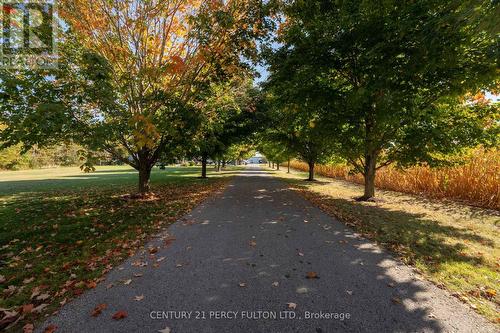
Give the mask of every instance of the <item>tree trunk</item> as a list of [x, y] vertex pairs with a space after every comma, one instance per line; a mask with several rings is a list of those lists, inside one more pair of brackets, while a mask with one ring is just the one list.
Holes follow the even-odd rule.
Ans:
[[217, 172], [220, 172], [221, 170], [221, 162], [219, 159], [217, 162]]
[[278, 162], [276, 164], [278, 172], [280, 169], [280, 163]]
[[287, 173], [290, 173], [290, 159], [288, 159], [288, 163], [287, 168], [287, 170], [288, 168]]
[[310, 161], [309, 163], [308, 161], [309, 170], [309, 174], [308, 181], [314, 181], [314, 173], [315, 163], [314, 161]]
[[146, 164], [146, 165], [140, 167], [139, 170], [139, 193], [142, 195], [149, 193], [151, 191], [150, 184], [151, 167]]
[[376, 144], [374, 138], [374, 134], [376, 127], [376, 123], [375, 116], [373, 110], [369, 110], [365, 116], [365, 154], [364, 158], [365, 162], [363, 175], [364, 177], [364, 195], [357, 199], [361, 201], [366, 201], [374, 198], [375, 194], [375, 177], [376, 171], [377, 155]]
[[271, 163], [272, 162], [268, 161], [269, 168], [271, 168]]
[[223, 170], [226, 166], [226, 162], [225, 158], [222, 162], [222, 168]]
[[365, 156], [364, 178], [364, 195], [357, 200], [365, 201], [369, 200], [375, 197], [375, 186], [376, 166], [376, 162], [377, 158], [376, 154], [370, 153]]
[[202, 157], [202, 171], [201, 178], [207, 178], [207, 157], [208, 156], [204, 155]]
[[272, 163], [272, 167], [274, 170], [275, 166], [275, 163], [273, 161]]

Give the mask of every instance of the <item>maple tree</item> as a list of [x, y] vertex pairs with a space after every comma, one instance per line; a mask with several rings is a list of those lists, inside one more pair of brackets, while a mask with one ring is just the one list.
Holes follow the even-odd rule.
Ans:
[[230, 78], [248, 66], [245, 61], [256, 57], [256, 39], [264, 37], [265, 27], [264, 9], [258, 0], [205, 1], [176, 0], [162, 1], [99, 1], [60, 1], [60, 15], [68, 27], [63, 34], [60, 47], [59, 68], [51, 71], [31, 69], [20, 71], [2, 71], [0, 80], [4, 83], [0, 95], [3, 103], [0, 110], [2, 120], [8, 127], [0, 135], [6, 146], [21, 142], [27, 147], [33, 144], [48, 144], [69, 138], [92, 149], [103, 149], [139, 171], [139, 192], [143, 194], [150, 191], [149, 180], [152, 167], [162, 155], [183, 146], [189, 145], [202, 119], [195, 106], [199, 93], [214, 81]]

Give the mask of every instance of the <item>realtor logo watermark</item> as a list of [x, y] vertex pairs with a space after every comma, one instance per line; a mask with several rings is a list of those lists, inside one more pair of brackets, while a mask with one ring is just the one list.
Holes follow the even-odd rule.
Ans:
[[56, 0], [0, 0], [1, 11], [0, 16], [1, 31], [0, 40], [0, 68], [14, 69], [19, 68], [53, 68], [57, 66], [57, 42], [56, 35], [57, 31], [56, 8]]

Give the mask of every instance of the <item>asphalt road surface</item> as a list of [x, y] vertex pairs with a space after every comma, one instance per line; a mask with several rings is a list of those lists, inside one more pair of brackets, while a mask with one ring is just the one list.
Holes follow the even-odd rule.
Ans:
[[[108, 274], [106, 280], [77, 299], [65, 305], [57, 315], [48, 319], [38, 330], [42, 330], [49, 324], [58, 325], [58, 332], [159, 332], [232, 332], [496, 332], [494, 327], [446, 292], [421, 279], [408, 267], [400, 263], [389, 254], [322, 212], [286, 186], [282, 181], [257, 168], [250, 168], [239, 173], [223, 193], [208, 200], [152, 241], [149, 247], [162, 247], [154, 255], [141, 251]], [[92, 317], [91, 313], [95, 306], [102, 303], [108, 304], [100, 316]], [[128, 316], [120, 321], [111, 318], [118, 311], [125, 311]]]

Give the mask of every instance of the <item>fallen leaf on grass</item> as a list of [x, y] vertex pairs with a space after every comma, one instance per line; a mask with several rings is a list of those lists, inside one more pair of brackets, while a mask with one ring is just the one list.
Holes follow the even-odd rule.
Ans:
[[112, 317], [112, 318], [116, 320], [120, 320], [126, 318], [128, 316], [127, 312], [123, 311], [119, 311], [115, 313]]
[[3, 293], [5, 297], [8, 297], [13, 295], [18, 289], [16, 286], [10, 285], [5, 289], [4, 288]]
[[140, 296], [135, 296], [134, 299], [136, 301], [142, 301], [144, 299], [144, 295], [138, 295]]
[[309, 279], [318, 279], [319, 277], [317, 273], [313, 271], [311, 271], [307, 273], [306, 278]]
[[59, 326], [53, 325], [55, 324], [51, 324], [44, 329], [44, 333], [52, 333], [56, 331], [58, 327]]
[[48, 293], [43, 293], [45, 294], [42, 294], [36, 297], [36, 300], [41, 301], [46, 300], [51, 297], [50, 296]]
[[30, 323], [27, 323], [27, 324], [23, 326], [23, 333], [33, 333], [34, 327], [34, 325]]
[[44, 309], [50, 305], [48, 304], [43, 303], [34, 308], [32, 310], [33, 313], [41, 313], [43, 310]]
[[1, 275], [0, 276], [0, 283], [2, 283], [6, 282], [6, 280], [5, 276]]
[[291, 309], [296, 309], [297, 305], [296, 303], [290, 302], [288, 303], [287, 304], [288, 308]]
[[18, 320], [20, 315], [18, 312], [14, 311], [10, 311], [3, 309], [1, 309], [0, 312], [3, 312], [3, 317], [0, 321], [0, 330], [2, 330]]
[[26, 304], [21, 306], [21, 313], [24, 314], [31, 313], [33, 311], [34, 305], [32, 304]]
[[107, 304], [103, 303], [98, 305], [94, 308], [94, 309], [91, 314], [94, 318], [95, 317], [99, 316], [102, 312], [103, 310], [107, 308]]
[[87, 288], [91, 289], [96, 288], [97, 284], [95, 281], [90, 281], [86, 284]]
[[23, 284], [28, 284], [34, 281], [36, 279], [33, 277], [29, 278], [27, 278], [23, 280]]

